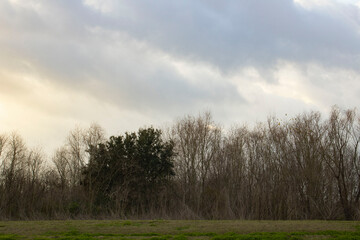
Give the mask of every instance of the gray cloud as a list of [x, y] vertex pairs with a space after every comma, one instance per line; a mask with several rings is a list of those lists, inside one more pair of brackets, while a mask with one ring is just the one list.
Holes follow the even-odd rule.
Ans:
[[[12, 102], [15, 96], [27, 95], [16, 99], [18, 105], [28, 106], [32, 104], [39, 106], [37, 111], [82, 121], [100, 119], [96, 111], [112, 116], [116, 119], [132, 119], [136, 116], [147, 118], [146, 122], [163, 118], [169, 120], [187, 113], [196, 113], [204, 109], [212, 109], [216, 118], [226, 123], [237, 119], [252, 121], [274, 112], [296, 112], [311, 108], [324, 109], [331, 104], [360, 104], [356, 97], [360, 89], [357, 82], [360, 75], [360, 8], [354, 5], [335, 3], [330, 6], [321, 6], [308, 10], [288, 0], [258, 1], [239, 0], [219, 1], [190, 0], [178, 1], [159, 0], [131, 1], [107, 0], [86, 2], [69, 0], [55, 1], [8, 0], [0, 3], [0, 95]], [[35, 86], [44, 86], [55, 94], [57, 89], [61, 94], [54, 100], [49, 100], [52, 96], [38, 97], [39, 91], [31, 90]], [[37, 82], [20, 83], [29, 77]], [[110, 114], [110, 109], [119, 111], [114, 116]], [[350, 84], [352, 89], [345, 89], [344, 84]], [[124, 112], [134, 114], [127, 117]]]
[[271, 65], [278, 59], [286, 59], [305, 62], [310, 60], [332, 65], [342, 65], [348, 67], [356, 68], [359, 64], [360, 42], [358, 17], [360, 8], [351, 5], [343, 6], [339, 4], [337, 11], [327, 11], [323, 9], [316, 11], [310, 11], [302, 8], [287, 0], [265, 1], [228, 1], [220, 4], [206, 1], [187, 1], [175, 2], [162, 0], [155, 3], [151, 1], [133, 1], [124, 3], [131, 9], [133, 17], [128, 21], [122, 21], [121, 12], [109, 13], [114, 20], [105, 27], [125, 30], [139, 39], [149, 42], [162, 49], [173, 54], [208, 62], [227, 70], [234, 68], [244, 64]]
[[[87, 49], [88, 34], [86, 27], [97, 26], [115, 31], [125, 32], [137, 39], [148, 43], [168, 53], [196, 61], [209, 62], [223, 70], [232, 70], [244, 65], [255, 65], [266, 68], [271, 67], [279, 59], [284, 59], [303, 62], [314, 61], [324, 64], [348, 67], [357, 69], [360, 61], [359, 8], [351, 5], [339, 5], [337, 12], [324, 10], [312, 11], [301, 8], [289, 0], [261, 1], [238, 1], [232, 0], [221, 4], [214, 1], [192, 1], [188, 0], [179, 2], [162, 0], [155, 3], [151, 1], [106, 1], [112, 3], [110, 13], [97, 12], [83, 5], [78, 1], [66, 1], [58, 2], [42, 2], [44, 13], [37, 12], [32, 9], [14, 9], [5, 5], [5, 19], [17, 33], [22, 32], [19, 39], [26, 40], [26, 46], [19, 42], [17, 48], [34, 57], [34, 52], [41, 61], [68, 69], [72, 76], [76, 71], [71, 68], [85, 68], [84, 64], [89, 56], [84, 55], [83, 51], [91, 55], [92, 49]], [[10, 20], [13, 15], [17, 16], [14, 22]], [[72, 56], [69, 60], [68, 55]]]
[[[84, 27], [97, 26], [107, 29], [125, 32], [141, 41], [145, 41], [166, 52], [197, 61], [209, 62], [219, 67], [223, 70], [231, 70], [243, 65], [253, 64], [267, 67], [275, 63], [279, 59], [287, 59], [293, 61], [316, 61], [325, 64], [356, 68], [359, 63], [360, 48], [359, 23], [359, 8], [351, 5], [339, 5], [337, 12], [324, 10], [310, 11], [302, 8], [287, 0], [265, 1], [238, 1], [232, 0], [222, 4], [211, 1], [184, 1], [178, 2], [161, 0], [155, 3], [151, 1], [111, 1], [113, 9], [108, 13], [103, 14], [86, 7], [78, 1], [42, 2], [45, 7], [45, 11], [42, 15], [29, 9], [15, 10], [7, 6], [5, 13], [5, 22], [10, 22], [13, 28], [31, 35], [27, 42], [24, 51], [30, 48], [38, 54], [45, 51], [46, 57], [51, 54], [62, 57], [56, 51], [68, 52], [74, 55], [71, 59], [79, 64], [84, 63], [83, 59], [76, 59], [78, 51], [82, 50], [91, 52], [91, 49], [81, 49], [81, 41], [87, 41], [88, 34]], [[64, 61], [60, 64], [69, 64], [68, 69], [74, 66], [71, 61]], [[9, 19], [14, 15], [18, 17], [14, 24]], [[56, 59], [49, 60], [58, 66]]]
[[[206, 90], [200, 87], [193, 87], [165, 63], [151, 63], [157, 60], [151, 51], [151, 45], [147, 47], [141, 47], [143, 38], [137, 44], [130, 33], [130, 37], [118, 37], [116, 33], [123, 33], [123, 29], [112, 29], [111, 21], [107, 23], [108, 18], [93, 12], [89, 9], [72, 1], [64, 1], [61, 3], [43, 2], [39, 10], [28, 5], [21, 7], [5, 5], [9, 12], [18, 13], [19, 21], [10, 24], [10, 32], [13, 36], [1, 45], [12, 48], [15, 52], [13, 58], [18, 59], [23, 59], [31, 64], [35, 71], [40, 72], [43, 78], [71, 86], [76, 89], [89, 91], [103, 99], [127, 108], [136, 108], [140, 111], [149, 108], [169, 111], [173, 109], [186, 108], [190, 106], [197, 106], [201, 103], [216, 101], [220, 103], [227, 98], [240, 103], [245, 102], [228, 83], [220, 83], [213, 86], [220, 91]], [[92, 27], [112, 31], [91, 32]], [[166, 53], [166, 49], [159, 49]]]

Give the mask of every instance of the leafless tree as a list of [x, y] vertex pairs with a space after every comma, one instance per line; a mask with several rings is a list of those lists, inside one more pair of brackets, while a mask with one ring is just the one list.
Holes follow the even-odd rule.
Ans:
[[333, 176], [336, 180], [338, 190], [338, 194], [345, 218], [345, 219], [350, 220], [354, 219], [356, 215], [356, 210], [359, 206], [360, 188], [359, 189], [360, 179], [357, 169], [359, 158], [359, 141], [360, 135], [359, 128], [356, 124], [356, 114], [355, 110], [350, 110], [342, 111], [338, 108], [334, 107], [331, 112], [330, 117], [326, 125], [326, 132], [327, 136], [323, 145], [323, 158], [327, 165], [330, 169]]
[[[9, 219], [64, 218], [83, 216], [106, 216], [110, 214], [123, 217], [157, 217], [223, 219], [341, 219], [355, 220], [360, 219], [360, 157], [359, 153], [360, 133], [360, 117], [354, 109], [344, 110], [334, 106], [329, 117], [323, 120], [319, 112], [302, 113], [288, 120], [271, 117], [265, 122], [256, 124], [252, 128], [246, 125], [234, 126], [227, 133], [212, 118], [210, 113], [206, 112], [197, 116], [186, 116], [177, 120], [167, 133], [166, 140], [173, 141], [176, 154], [175, 159], [175, 176], [168, 179], [171, 185], [163, 186], [157, 197], [148, 197], [148, 202], [131, 207], [131, 202], [126, 200], [135, 197], [131, 191], [134, 177], [129, 169], [124, 176], [124, 184], [112, 188], [108, 195], [113, 205], [97, 207], [95, 198], [99, 189], [90, 184], [98, 178], [110, 183], [120, 169], [112, 171], [106, 176], [84, 171], [99, 150], [102, 143], [106, 143], [104, 131], [99, 125], [93, 124], [87, 129], [78, 127], [71, 131], [63, 146], [57, 149], [51, 159], [52, 165], [48, 164], [49, 160], [39, 148], [28, 149], [22, 138], [17, 133], [0, 135], [0, 218]], [[103, 155], [104, 159], [100, 164], [106, 164], [111, 156]], [[125, 208], [130, 210], [125, 215]]]

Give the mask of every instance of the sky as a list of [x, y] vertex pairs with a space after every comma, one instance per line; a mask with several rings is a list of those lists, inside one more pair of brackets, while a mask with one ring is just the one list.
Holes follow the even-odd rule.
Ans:
[[101, 125], [109, 135], [115, 135], [147, 126], [163, 127], [188, 114], [195, 115], [204, 111], [211, 111], [215, 121], [225, 127], [237, 124], [265, 121], [270, 114], [285, 118], [307, 111], [320, 111], [325, 117], [334, 104], [344, 108], [360, 107], [360, 0], [228, 0], [224, 1], [204, 0], [0, 0], [0, 133], [19, 132], [30, 146], [42, 146], [47, 152], [51, 152], [62, 144], [69, 131], [76, 126], [86, 127], [93, 123]]

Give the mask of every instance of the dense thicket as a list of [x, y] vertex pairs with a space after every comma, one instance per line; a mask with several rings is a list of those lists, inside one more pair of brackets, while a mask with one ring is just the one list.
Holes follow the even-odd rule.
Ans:
[[133, 133], [105, 138], [104, 132], [100, 126], [94, 124], [87, 130], [77, 128], [70, 132], [65, 144], [55, 152], [50, 162], [39, 149], [28, 149], [20, 136], [16, 134], [0, 135], [0, 219], [77, 218], [139, 218], [230, 219], [360, 219], [360, 156], [359, 152], [360, 132], [360, 119], [355, 110], [344, 110], [334, 107], [327, 119], [322, 119], [319, 112], [304, 113], [288, 120], [279, 120], [271, 116], [267, 122], [257, 124], [253, 127], [237, 126], [226, 132], [212, 120], [211, 115], [207, 113], [197, 116], [187, 116], [178, 120], [163, 134], [159, 129], [145, 128]]

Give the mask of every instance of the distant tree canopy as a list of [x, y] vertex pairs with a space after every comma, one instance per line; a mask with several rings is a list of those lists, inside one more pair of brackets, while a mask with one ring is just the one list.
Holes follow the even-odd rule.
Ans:
[[163, 141], [161, 137], [161, 131], [153, 128], [141, 129], [136, 133], [127, 133], [123, 136], [113, 136], [105, 143], [101, 143], [95, 146], [90, 146], [90, 157], [89, 162], [83, 171], [83, 185], [92, 196], [92, 199], [95, 206], [107, 208], [111, 206], [124, 214], [131, 212], [146, 212], [150, 205], [156, 205], [159, 199], [156, 199], [169, 179], [174, 173], [172, 160], [174, 155], [173, 149], [174, 145], [172, 141]]

